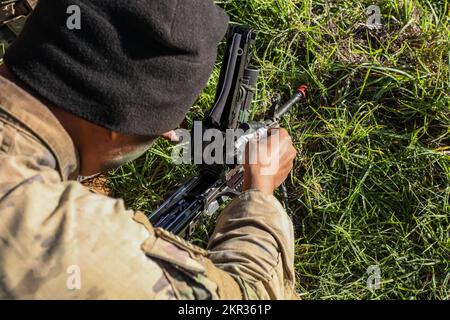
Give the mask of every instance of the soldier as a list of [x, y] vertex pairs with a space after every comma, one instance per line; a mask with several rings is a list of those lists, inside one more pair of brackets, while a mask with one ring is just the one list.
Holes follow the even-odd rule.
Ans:
[[[244, 192], [221, 213], [206, 251], [161, 229], [153, 228], [143, 213], [125, 209], [123, 201], [92, 193], [76, 181], [78, 175], [87, 176], [119, 166], [145, 152], [158, 137], [166, 134], [180, 123], [205, 85], [215, 63], [217, 46], [227, 28], [228, 16], [209, 0], [163, 0], [141, 1], [81, 0], [40, 0], [17, 40], [7, 49], [0, 72], [0, 298], [7, 299], [290, 299], [295, 297], [294, 252], [293, 228], [290, 220], [273, 193], [290, 172], [296, 152], [286, 131], [280, 129], [280, 147], [258, 163], [245, 166]], [[81, 29], [71, 29], [66, 26], [68, 6], [77, 5], [81, 10]], [[269, 177], [261, 174], [263, 163], [277, 160], [280, 164], [277, 172]], [[271, 142], [273, 135], [264, 141], [251, 143]]]

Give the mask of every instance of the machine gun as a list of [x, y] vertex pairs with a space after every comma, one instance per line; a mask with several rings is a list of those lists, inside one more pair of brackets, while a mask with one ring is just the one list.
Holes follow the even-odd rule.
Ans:
[[[268, 128], [277, 126], [279, 119], [293, 106], [302, 100], [305, 96], [306, 86], [300, 87], [294, 97], [281, 106], [279, 99], [275, 101], [266, 116], [259, 122], [248, 122], [250, 111], [259, 74], [259, 70], [250, 65], [252, 50], [256, 37], [255, 32], [251, 29], [241, 26], [231, 26], [228, 32], [226, 49], [213, 108], [209, 112], [202, 123], [204, 129], [218, 129], [225, 135], [225, 130], [241, 128], [253, 133], [242, 136], [235, 142], [236, 146], [245, 144], [250, 138], [256, 134], [260, 136], [267, 135]], [[228, 199], [238, 196], [242, 190], [244, 174], [243, 166], [238, 164], [217, 164], [207, 165], [203, 164], [200, 168], [200, 173], [186, 182], [156, 210], [147, 216], [155, 227], [160, 227], [182, 237], [188, 238], [204, 214], [212, 215], [218, 210], [222, 203]], [[285, 207], [288, 199], [284, 199]]]

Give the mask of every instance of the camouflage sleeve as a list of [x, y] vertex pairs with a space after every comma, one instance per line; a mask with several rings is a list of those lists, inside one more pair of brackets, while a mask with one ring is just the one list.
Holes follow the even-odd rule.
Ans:
[[[234, 298], [240, 298], [240, 288], [233, 279], [224, 272], [214, 267], [207, 258], [207, 252], [161, 229], [154, 229], [143, 214], [126, 210], [122, 201], [92, 194], [80, 185], [73, 182], [67, 185], [61, 198], [52, 198], [51, 194], [59, 194], [59, 189], [38, 182], [28, 184], [22, 192], [26, 194], [37, 194], [28, 198], [25, 202], [20, 200], [20, 195], [9, 197], [8, 201], [16, 203], [7, 213], [3, 212], [0, 233], [10, 239], [14, 239], [14, 244], [4, 248], [0, 245], [0, 260], [8, 262], [0, 266], [0, 299], [141, 299], [184, 300]], [[17, 235], [10, 235], [12, 229]]]
[[126, 209], [122, 200], [95, 194], [75, 181], [61, 181], [59, 173], [54, 168], [57, 163], [49, 149], [17, 122], [0, 111], [0, 209], [0, 299], [226, 299], [238, 299], [242, 297], [238, 284], [225, 272], [215, 267], [207, 257], [209, 253], [163, 230], [153, 227], [144, 214]]
[[262, 299], [287, 299], [296, 298], [295, 287], [295, 276], [293, 268], [294, 261], [294, 237], [292, 224], [290, 219], [281, 205], [275, 197], [266, 195], [255, 189], [244, 193], [230, 204], [219, 217], [214, 233], [211, 238], [208, 248], [210, 252], [209, 256], [216, 266], [234, 276], [241, 285], [247, 299], [257, 298]]

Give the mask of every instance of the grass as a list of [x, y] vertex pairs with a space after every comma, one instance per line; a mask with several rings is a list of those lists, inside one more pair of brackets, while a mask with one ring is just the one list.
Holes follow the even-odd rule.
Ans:
[[[296, 234], [296, 266], [299, 292], [304, 299], [450, 299], [450, 293], [450, 93], [450, 52], [449, 5], [448, 1], [404, 0], [376, 0], [382, 14], [382, 28], [374, 31], [366, 27], [366, 10], [373, 1], [245, 0], [225, 0], [216, 2], [227, 10], [233, 22], [250, 25], [259, 32], [254, 61], [262, 69], [254, 111], [259, 112], [268, 106], [272, 94], [279, 91], [286, 99], [300, 83], [308, 83], [311, 89], [308, 104], [297, 108], [282, 124], [290, 131], [300, 153], [293, 171], [287, 181]], [[111, 173], [110, 184], [130, 207], [147, 211], [153, 209], [182, 181], [195, 172], [192, 166], [176, 166], [170, 163], [170, 144], [160, 140], [144, 157]], [[218, 64], [206, 88], [189, 115], [189, 119], [200, 118], [212, 104], [219, 68]], [[370, 290], [366, 284], [369, 266], [377, 266], [381, 274], [380, 289]], [[204, 244], [213, 221], [201, 226], [193, 242]]]

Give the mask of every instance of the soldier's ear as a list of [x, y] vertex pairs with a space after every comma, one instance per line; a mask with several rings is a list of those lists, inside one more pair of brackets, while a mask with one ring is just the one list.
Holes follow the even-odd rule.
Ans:
[[174, 142], [179, 142], [179, 138], [174, 130], [167, 132], [163, 134], [162, 135], [161, 137], [169, 141]]
[[126, 146], [130, 144], [135, 144], [137, 138], [135, 137], [130, 135], [126, 135], [115, 131], [110, 130], [109, 129], [107, 133], [107, 137], [108, 143], [109, 143], [116, 146]]
[[120, 136], [121, 135], [117, 132], [113, 131], [109, 131], [109, 136], [111, 140], [111, 141], [115, 141], [119, 140]]
[[114, 131], [108, 130], [109, 131], [108, 138], [110, 142], [117, 143], [123, 140], [123, 135], [119, 133]]

